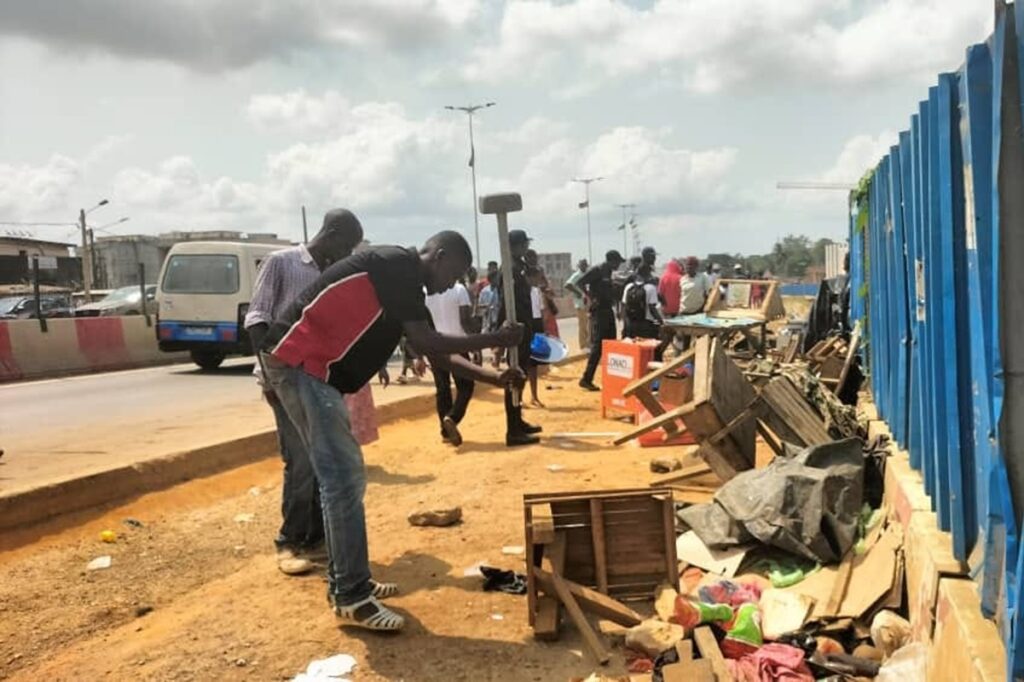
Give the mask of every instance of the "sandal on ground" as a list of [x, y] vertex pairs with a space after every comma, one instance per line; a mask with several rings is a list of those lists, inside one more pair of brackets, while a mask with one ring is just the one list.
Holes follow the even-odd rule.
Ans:
[[380, 631], [395, 632], [401, 630], [406, 622], [402, 616], [392, 611], [378, 601], [377, 597], [371, 596], [366, 599], [351, 605], [334, 607], [334, 611], [337, 617], [342, 620], [344, 625], [350, 625], [374, 631]]
[[399, 587], [397, 583], [381, 582], [370, 579], [371, 589], [371, 595], [378, 599], [382, 599], [391, 597], [397, 595], [399, 591]]

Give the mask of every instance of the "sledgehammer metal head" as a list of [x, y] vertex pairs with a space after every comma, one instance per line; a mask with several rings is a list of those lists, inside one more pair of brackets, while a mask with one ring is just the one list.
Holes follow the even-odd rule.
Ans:
[[522, 209], [522, 199], [520, 194], [516, 193], [500, 193], [496, 194], [485, 195], [479, 198], [479, 211], [483, 214], [504, 214], [521, 211]]

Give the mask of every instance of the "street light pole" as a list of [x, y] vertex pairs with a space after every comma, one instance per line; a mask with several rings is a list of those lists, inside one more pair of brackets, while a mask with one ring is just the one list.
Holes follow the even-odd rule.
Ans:
[[82, 256], [83, 288], [86, 302], [89, 302], [92, 285], [92, 255], [89, 245], [85, 216], [94, 210], [109, 203], [107, 199], [103, 199], [95, 206], [88, 210], [80, 209], [79, 218], [79, 226], [81, 234], [82, 246], [83, 252]]
[[455, 111], [461, 111], [467, 114], [471, 153], [469, 164], [471, 171], [474, 221], [475, 255], [477, 266], [481, 265], [480, 241], [477, 194], [477, 187], [475, 171], [475, 149], [473, 123], [473, 116], [476, 111], [494, 106], [496, 102], [487, 102], [483, 104], [460, 106], [445, 105], [445, 109]]
[[627, 209], [631, 209], [635, 208], [636, 204], [618, 204], [616, 205], [622, 209], [622, 221], [621, 228], [623, 232], [624, 246], [623, 256], [628, 258], [628, 251], [627, 234], [628, 232], [626, 218]]
[[586, 209], [588, 246], [588, 254], [589, 262], [593, 263], [592, 237], [592, 233], [590, 211], [590, 202], [589, 187], [592, 182], [603, 180], [603, 177], [599, 176], [598, 177], [582, 178], [573, 178], [572, 182], [584, 184], [585, 190], [585, 201], [578, 207]]

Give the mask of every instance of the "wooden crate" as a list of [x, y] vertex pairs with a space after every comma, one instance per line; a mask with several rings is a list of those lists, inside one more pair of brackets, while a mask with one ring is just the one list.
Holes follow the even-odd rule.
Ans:
[[528, 601], [531, 626], [535, 624], [540, 594], [533, 568], [542, 566], [546, 549], [557, 535], [564, 537], [564, 557], [557, 557], [564, 565], [556, 567], [561, 577], [619, 600], [652, 599], [658, 585], [664, 582], [678, 588], [678, 568], [675, 550], [675, 514], [671, 490], [649, 488], [567, 493], [530, 494], [524, 495], [524, 512], [526, 543], [528, 554]]

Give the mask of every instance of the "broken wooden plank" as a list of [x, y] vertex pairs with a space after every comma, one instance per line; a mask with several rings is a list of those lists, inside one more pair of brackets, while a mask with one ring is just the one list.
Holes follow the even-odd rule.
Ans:
[[605, 541], [605, 533], [603, 501], [595, 498], [590, 500], [591, 527], [593, 546], [595, 572], [597, 579], [598, 590], [604, 594], [608, 593], [607, 557]]
[[587, 619], [575, 597], [564, 580], [557, 572], [550, 575], [556, 593], [576, 627], [580, 631], [586, 645], [597, 662], [601, 665], [605, 665], [610, 661], [610, 656], [602, 641]]
[[721, 652], [714, 634], [708, 626], [701, 626], [694, 631], [693, 636], [694, 641], [703, 658], [710, 662], [713, 673], [718, 682], [733, 682], [733, 678]]
[[838, 615], [840, 608], [844, 600], [852, 571], [855, 556], [855, 552], [851, 549], [843, 559], [839, 567], [837, 576], [825, 608], [825, 614]]
[[691, 478], [711, 473], [711, 469], [706, 462], [701, 461], [700, 463], [682, 467], [682, 468], [670, 473], [654, 477], [650, 482], [651, 487], [658, 487], [665, 484], [681, 482]]
[[[561, 580], [577, 601], [581, 608], [592, 613], [597, 616], [624, 626], [631, 627], [639, 624], [643, 619], [638, 613], [616, 600], [565, 578]], [[534, 567], [533, 571], [538, 584], [549, 594], [555, 594], [555, 586], [551, 573], [543, 569]]]
[[532, 520], [533, 542], [537, 544], [548, 544], [554, 542], [555, 538], [554, 516], [550, 504], [538, 504], [532, 506]]
[[621, 435], [613, 440], [613, 445], [621, 445], [644, 434], [662, 427], [680, 418], [694, 408], [694, 403], [692, 402], [661, 414], [649, 421], [626, 433]]
[[692, 659], [688, 661], [665, 665], [661, 669], [663, 682], [715, 682], [716, 677], [710, 662], [704, 659], [696, 660]]
[[635, 380], [629, 384], [623, 389], [622, 394], [625, 397], [633, 395], [639, 387], [647, 386], [664, 375], [672, 373], [683, 367], [688, 362], [693, 361], [695, 350], [690, 350], [683, 353], [671, 361]]
[[[550, 641], [557, 640], [561, 614], [561, 608], [558, 600], [552, 592], [546, 590], [547, 594], [537, 596], [536, 613], [533, 626], [535, 638], [544, 641]], [[544, 546], [544, 555], [541, 561], [541, 565], [547, 572], [561, 574], [564, 570], [566, 559], [566, 546], [564, 533], [558, 533], [549, 544]]]

